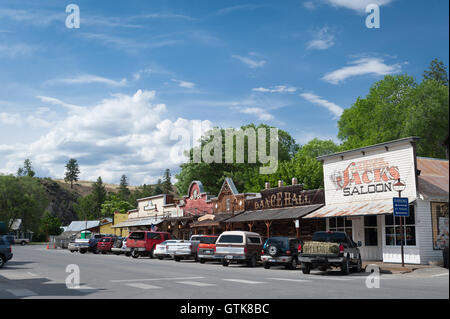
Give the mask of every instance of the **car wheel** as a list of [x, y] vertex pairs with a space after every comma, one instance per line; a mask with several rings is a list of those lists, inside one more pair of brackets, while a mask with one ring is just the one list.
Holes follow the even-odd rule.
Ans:
[[76, 251], [74, 250], [69, 251], [72, 253], [73, 253]]
[[229, 261], [225, 260], [224, 261], [223, 259], [222, 264], [224, 267], [228, 267], [229, 265]]
[[361, 256], [359, 256], [357, 264], [355, 268], [355, 271], [358, 273], [362, 271], [362, 265]]
[[264, 263], [263, 265], [264, 269], [270, 269], [270, 267], [271, 267], [269, 263]]
[[341, 266], [341, 273], [344, 275], [348, 275], [350, 272], [350, 262], [348, 257], [346, 257]]
[[248, 264], [249, 267], [256, 267], [257, 262], [256, 257], [254, 254], [249, 261]]
[[102, 254], [106, 254], [106, 251], [102, 251]]
[[163, 257], [161, 256], [156, 257], [160, 260], [163, 260]]
[[309, 263], [302, 263], [302, 270], [303, 274], [310, 274], [311, 268], [311, 264]]
[[133, 258], [138, 258], [139, 256], [139, 255], [138, 251], [134, 250], [131, 252], [132, 259]]
[[22, 241], [21, 244], [23, 246], [27, 243], [24, 241]]
[[179, 257], [174, 257], [174, 259], [176, 262], [180, 262], [181, 258]]
[[6, 258], [2, 255], [0, 255], [0, 268], [4, 268], [3, 267], [6, 262]]
[[205, 259], [201, 258], [200, 260], [199, 258], [199, 262], [202, 264], [203, 264], [205, 263]]
[[287, 268], [291, 270], [295, 270], [297, 267], [297, 261], [295, 256], [295, 258], [293, 257], [291, 262], [287, 265]]
[[151, 258], [152, 260], [155, 256], [154, 255], [154, 249], [153, 247], [149, 253], [150, 260]]
[[131, 253], [130, 252], [126, 252], [125, 255], [126, 257], [130, 257], [131, 255]]

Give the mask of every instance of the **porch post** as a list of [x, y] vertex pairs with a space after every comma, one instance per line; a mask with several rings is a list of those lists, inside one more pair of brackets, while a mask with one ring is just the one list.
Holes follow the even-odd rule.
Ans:
[[265, 223], [267, 230], [267, 238], [271, 237], [270, 236], [270, 227], [272, 223], [272, 221], [265, 221]]

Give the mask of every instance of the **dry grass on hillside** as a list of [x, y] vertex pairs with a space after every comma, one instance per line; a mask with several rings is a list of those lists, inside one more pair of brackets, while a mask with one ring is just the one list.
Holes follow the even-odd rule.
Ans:
[[[82, 196], [84, 196], [88, 195], [92, 192], [93, 184], [96, 182], [88, 181], [79, 181], [73, 184], [73, 189], [71, 189], [70, 184], [71, 183], [68, 183], [63, 180], [56, 180], [58, 179], [54, 180], [56, 182], [66, 189], [77, 193]], [[104, 183], [105, 189], [106, 187], [107, 192], [116, 193], [118, 192], [119, 186], [119, 185], [114, 184], [110, 184]], [[138, 188], [135, 186], [128, 186], [129, 190], [132, 191], [136, 190]]]

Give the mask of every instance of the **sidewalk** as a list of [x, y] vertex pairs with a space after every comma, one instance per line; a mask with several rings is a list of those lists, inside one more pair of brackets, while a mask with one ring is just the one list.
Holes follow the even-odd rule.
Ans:
[[373, 264], [378, 266], [380, 268], [380, 272], [382, 273], [389, 274], [397, 274], [408, 273], [412, 272], [417, 269], [424, 269], [436, 267], [436, 265], [427, 265], [409, 264], [405, 264], [405, 268], [404, 266], [403, 268], [401, 264], [393, 263], [385, 263], [378, 261], [364, 261], [362, 262], [363, 266], [363, 269], [365, 269], [367, 265]]

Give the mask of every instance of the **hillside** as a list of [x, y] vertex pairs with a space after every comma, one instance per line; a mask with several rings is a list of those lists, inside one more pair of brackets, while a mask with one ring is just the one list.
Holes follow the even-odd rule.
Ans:
[[[69, 191], [77, 194], [83, 196], [89, 195], [92, 191], [93, 185], [96, 182], [88, 181], [79, 181], [75, 183], [74, 182], [73, 189], [71, 189], [70, 184], [71, 183], [68, 183], [63, 180], [58, 179], [54, 179], [54, 181], [60, 185], [60, 186]], [[104, 183], [105, 189], [106, 187], [107, 192], [112, 193], [117, 193], [119, 189], [119, 185], [114, 184], [110, 184]], [[135, 186], [128, 186], [129, 191], [134, 191], [138, 188]]]

